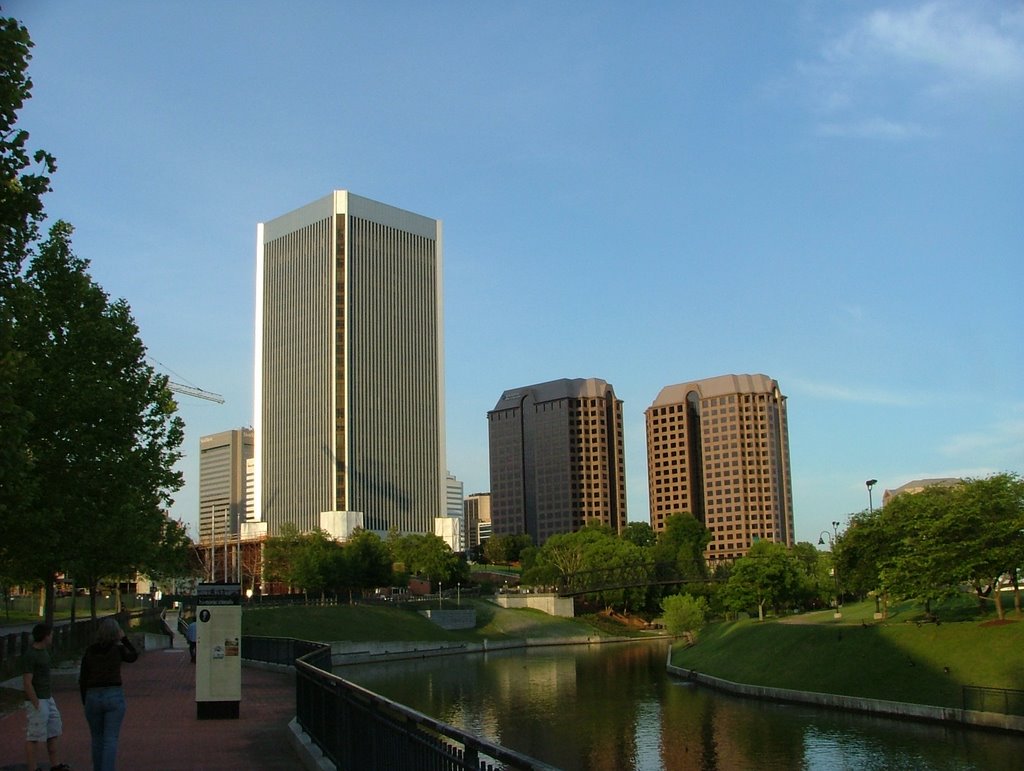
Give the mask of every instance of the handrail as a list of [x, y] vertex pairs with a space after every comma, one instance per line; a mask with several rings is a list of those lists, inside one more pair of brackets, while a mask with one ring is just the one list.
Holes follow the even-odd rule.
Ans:
[[555, 767], [428, 716], [331, 673], [331, 649], [329, 645], [290, 638], [261, 638], [243, 637], [243, 657], [252, 659], [259, 648], [274, 663], [284, 663], [281, 659], [291, 655], [296, 674], [296, 716], [298, 723], [328, 759], [341, 769], [440, 768], [475, 770], [503, 768], [518, 771], [555, 771]]

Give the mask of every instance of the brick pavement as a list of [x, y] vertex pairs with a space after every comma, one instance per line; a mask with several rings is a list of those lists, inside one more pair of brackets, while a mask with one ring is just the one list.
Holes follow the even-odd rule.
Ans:
[[[207, 769], [294, 769], [303, 767], [289, 739], [287, 725], [294, 716], [295, 691], [293, 674], [243, 667], [240, 718], [236, 720], [196, 720], [194, 668], [178, 636], [176, 649], [145, 651], [135, 663], [121, 666], [128, 708], [120, 734], [118, 768], [124, 771], [155, 769], [162, 771], [200, 771]], [[89, 733], [78, 691], [76, 675], [54, 676], [54, 695], [64, 720], [64, 733], [60, 741], [60, 759], [77, 771], [91, 768]], [[0, 718], [0, 771], [24, 770], [24, 714], [19, 712]], [[44, 752], [41, 766], [47, 768]]]

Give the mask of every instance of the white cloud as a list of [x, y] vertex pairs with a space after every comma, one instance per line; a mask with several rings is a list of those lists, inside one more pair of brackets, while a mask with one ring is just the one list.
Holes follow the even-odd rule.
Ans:
[[905, 140], [928, 135], [932, 133], [913, 123], [901, 123], [877, 117], [848, 123], [838, 122], [820, 123], [817, 128], [818, 133], [825, 136], [895, 140]]
[[998, 3], [939, 0], [896, 9], [880, 8], [850, 19], [819, 46], [815, 60], [798, 65], [799, 80], [810, 98], [813, 112], [818, 116], [816, 131], [822, 136], [899, 141], [932, 136], [933, 108], [959, 109], [967, 96], [1019, 100], [1024, 92], [1024, 8], [1007, 9]]
[[805, 380], [797, 378], [787, 378], [786, 383], [790, 391], [814, 398], [836, 401], [894, 406], [915, 407], [925, 405], [933, 401], [932, 397], [925, 395], [843, 385]]
[[1014, 17], [1004, 15], [988, 19], [979, 17], [984, 7], [979, 3], [930, 2], [913, 9], [897, 11], [877, 10], [868, 15], [847, 35], [832, 45], [833, 55], [877, 58], [879, 64], [916, 64], [932, 70], [933, 77], [947, 78], [960, 82], [1011, 84], [1024, 82], [1024, 42], [1020, 38]]
[[987, 467], [997, 467], [1002, 470], [1024, 471], [1024, 406], [1018, 406], [1005, 418], [979, 431], [963, 433], [952, 437], [940, 448], [942, 453], [948, 457], [962, 459], [972, 462], [984, 462]]

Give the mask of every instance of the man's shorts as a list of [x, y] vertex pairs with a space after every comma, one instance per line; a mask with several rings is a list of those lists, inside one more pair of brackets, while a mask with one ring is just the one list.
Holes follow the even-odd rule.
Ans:
[[39, 709], [34, 708], [31, 701], [26, 701], [24, 707], [28, 719], [26, 740], [34, 742], [47, 740], [62, 735], [62, 720], [54, 698], [39, 699]]

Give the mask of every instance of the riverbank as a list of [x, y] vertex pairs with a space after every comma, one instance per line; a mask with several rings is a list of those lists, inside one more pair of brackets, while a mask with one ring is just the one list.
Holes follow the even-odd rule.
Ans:
[[963, 686], [1024, 690], [1024, 622], [996, 623], [990, 620], [929, 623], [894, 620], [885, 624], [835, 623], [828, 614], [801, 624], [748, 620], [713, 624], [702, 631], [696, 646], [673, 648], [669, 664], [684, 671], [696, 671], [725, 681], [751, 686], [956, 709], [963, 707]]

